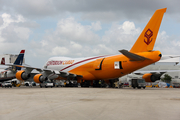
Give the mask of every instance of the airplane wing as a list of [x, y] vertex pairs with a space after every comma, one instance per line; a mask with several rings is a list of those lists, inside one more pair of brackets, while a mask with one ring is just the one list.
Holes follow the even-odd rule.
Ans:
[[161, 74], [160, 73], [173, 72], [180, 72], [180, 70], [145, 70], [141, 71], [134, 71], [133, 73], [138, 75], [142, 75], [146, 73], [154, 73], [159, 74], [157, 73]]
[[14, 67], [18, 67], [25, 68], [29, 71], [31, 72], [34, 68], [35, 69], [40, 72], [42, 72], [42, 69], [40, 68], [33, 67], [26, 65], [19, 65], [11, 63], [7, 63], [9, 64], [1, 64], [4, 65]]
[[[173, 59], [173, 58], [179, 58], [180, 57], [180, 55], [162, 55], [161, 59], [159, 60], [159, 62], [179, 62], [179, 59]], [[175, 61], [176, 60], [176, 61]], [[178, 61], [177, 61], [178, 60]]]
[[[65, 79], [69, 78], [82, 77], [84, 76], [80, 75], [79, 75], [67, 72], [58, 71], [49, 69], [45, 69], [34, 67], [32, 67], [27, 65], [23, 65], [9, 64], [3, 64], [7, 66], [18, 67], [24, 68], [24, 70], [27, 74], [31, 74], [28, 76], [33, 76], [31, 75], [35, 76], [36, 74], [43, 73], [41, 74], [49, 79], [54, 79], [58, 77], [67, 78]], [[33, 73], [30, 72], [34, 70], [36, 70], [39, 72]]]

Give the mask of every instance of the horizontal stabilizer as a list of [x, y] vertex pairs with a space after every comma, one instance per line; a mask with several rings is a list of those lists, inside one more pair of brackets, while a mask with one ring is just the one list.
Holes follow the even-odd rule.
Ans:
[[119, 52], [121, 52], [124, 56], [128, 57], [131, 61], [137, 61], [150, 60], [149, 58], [146, 58], [142, 56], [140, 56], [136, 54], [129, 52], [126, 50], [119, 50]]

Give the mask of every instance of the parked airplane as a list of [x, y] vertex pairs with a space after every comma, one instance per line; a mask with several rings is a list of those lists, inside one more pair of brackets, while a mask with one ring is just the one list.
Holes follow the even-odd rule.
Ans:
[[37, 83], [41, 83], [49, 79], [51, 80], [53, 79], [57, 80], [58, 79], [77, 80], [79, 84], [80, 82], [82, 87], [83, 86], [89, 86], [90, 82], [89, 81], [98, 80], [103, 80], [107, 81], [110, 79], [118, 78], [130, 73], [138, 69], [139, 69], [156, 62], [160, 60], [161, 56], [162, 56], [160, 51], [154, 51], [153, 49], [159, 29], [163, 16], [166, 11], [166, 8], [162, 8], [164, 9], [160, 9], [156, 10], [154, 14], [146, 26], [133, 46], [130, 51], [124, 50], [118, 50], [123, 54], [117, 55], [110, 55], [93, 57], [83, 58], [76, 58], [58, 57], [54, 57], [49, 59], [43, 69], [33, 67], [16, 65], [16, 66], [25, 68], [25, 70], [18, 71], [16, 74], [16, 78], [19, 80], [28, 80], [32, 74], [31, 70], [35, 69], [37, 70], [41, 73], [40, 74], [36, 74], [33, 79]]
[[[155, 64], [150, 65], [136, 71], [134, 71], [132, 75], [127, 75], [132, 77], [130, 78], [132, 78], [134, 77], [132, 76], [137, 77], [138, 74], [140, 78], [141, 76], [144, 80], [145, 79], [146, 82], [154, 82], [158, 80], [160, 80], [160, 79], [163, 74], [169, 72], [167, 73], [180, 72], [180, 66], [176, 64], [180, 63], [179, 62], [179, 56], [177, 56], [171, 55], [171, 58], [167, 59], [168, 57], [169, 56], [164, 56], [164, 59], [163, 59], [162, 59]], [[161, 57], [163, 58], [163, 56]]]
[[[17, 78], [15, 76], [17, 71], [22, 69], [20, 68], [22, 67], [13, 66], [14, 65], [12, 64], [8, 64], [12, 66], [12, 67], [10, 67], [0, 71], [0, 82], [2, 82], [14, 79], [15, 78]], [[18, 56], [14, 63], [16, 65], [22, 65], [24, 57], [25, 50], [21, 50], [21, 51]], [[2, 58], [1, 63], [1, 65], [5, 65], [5, 58]]]
[[174, 79], [176, 78], [176, 80], [180, 78], [178, 77], [177, 78], [175, 77], [180, 75], [177, 74], [180, 72], [180, 67], [179, 65], [175, 65], [161, 64], [158, 64], [154, 65], [150, 65], [136, 71], [130, 74], [124, 76], [120, 78], [120, 81], [123, 83], [130, 82], [132, 78], [133, 79], [143, 79], [141, 78], [145, 79], [146, 82], [155, 82], [159, 80], [163, 77], [164, 74], [168, 74], [169, 76], [169, 74], [173, 76], [173, 80]]

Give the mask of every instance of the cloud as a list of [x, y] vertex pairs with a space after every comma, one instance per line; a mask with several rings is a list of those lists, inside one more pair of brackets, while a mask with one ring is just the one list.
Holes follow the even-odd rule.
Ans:
[[[31, 31], [27, 28], [19, 27], [15, 28], [14, 29], [15, 34], [19, 37], [17, 38], [19, 38], [23, 40], [27, 40], [29, 37]], [[23, 33], [23, 34], [22, 35], [22, 33]]]
[[91, 29], [95, 31], [98, 31], [102, 29], [101, 26], [101, 25], [100, 21], [96, 21], [98, 22], [93, 23], [95, 22], [91, 23]]
[[32, 17], [39, 18], [43, 16], [43, 17], [49, 15], [54, 15], [55, 9], [53, 0], [41, 0], [35, 1], [29, 0], [23, 1], [25, 0], [17, 0], [11, 1], [7, 0], [4, 4], [5, 9], [9, 11], [14, 11], [12, 12], [18, 13], [28, 18]]
[[76, 49], [80, 49], [78, 50], [82, 49], [82, 46], [79, 44], [72, 41], [70, 43], [72, 47], [72, 48]]
[[132, 22], [126, 21], [122, 24], [117, 23], [113, 23], [109, 30], [105, 31], [101, 38], [98, 34], [96, 34], [97, 29], [98, 30], [102, 30], [100, 21], [91, 23], [88, 25], [83, 25], [74, 18], [70, 17], [71, 18], [61, 19], [57, 24], [57, 26], [55, 30], [46, 31], [46, 33], [43, 38], [39, 43], [32, 41], [33, 45], [32, 43], [33, 48], [37, 51], [42, 51], [35, 54], [39, 54], [49, 56], [58, 56], [79, 57], [84, 57], [100, 55], [104, 55], [117, 53], [120, 48], [121, 50], [123, 46], [127, 46], [126, 50], [130, 47], [129, 44], [133, 44], [134, 43], [136, 38], [140, 31], [140, 28], [136, 28], [134, 23]]
[[129, 21], [125, 21], [122, 26], [121, 26], [117, 29], [123, 29], [123, 33], [121, 34], [131, 34], [135, 35], [135, 34], [139, 33], [139, 29], [137, 29], [135, 28], [135, 24], [134, 23]]
[[133, 45], [135, 41], [139, 35], [141, 30], [140, 28], [136, 28], [134, 23], [129, 21], [125, 21], [122, 25], [115, 22], [116, 23], [112, 23], [112, 25], [110, 29], [109, 30], [105, 32], [105, 34], [102, 38], [104, 44], [108, 45], [115, 50], [116, 48], [116, 50], [123, 49], [130, 49], [131, 45]]
[[56, 46], [56, 47], [52, 49], [52, 55], [57, 55], [55, 56], [60, 55], [66, 55], [70, 52], [69, 51], [66, 47], [62, 47]]
[[[94, 34], [89, 27], [90, 26], [84, 26], [80, 23], [79, 23], [72, 17], [69, 18], [60, 20], [57, 25], [57, 27], [55, 33], [56, 36], [60, 36], [60, 37], [75, 41], [77, 41], [83, 43], [91, 43], [91, 40], [95, 39], [99, 39], [98, 36], [99, 35]], [[94, 26], [96, 25], [92, 24], [91, 28], [94, 28], [95, 30]], [[98, 29], [100, 28], [95, 28]]]
[[171, 15], [175, 18], [177, 18], [180, 14], [180, 6], [179, 8], [180, 1], [178, 0], [170, 0], [172, 1], [166, 0], [162, 1], [152, 0], [150, 2], [139, 0], [134, 1], [130, 0], [125, 0], [127, 1], [121, 0], [89, 0], [65, 0], [67, 1], [61, 0], [41, 0], [35, 1], [29, 0], [23, 1], [25, 0], [17, 0], [9, 1], [11, 0], [7, 0], [2, 2], [1, 6], [1, 10], [2, 12], [7, 11], [13, 13], [17, 13], [22, 15], [27, 18], [45, 18], [51, 16], [62, 16], [62, 14], [68, 14], [66, 13], [76, 14], [80, 14], [82, 18], [88, 20], [112, 22], [113, 21], [117, 21], [126, 19], [139, 21], [146, 20], [157, 9], [167, 7], [169, 12], [167, 14]]
[[46, 31], [44, 35], [40, 41], [37, 41], [32, 39], [29, 44], [29, 49], [33, 48], [33, 49], [30, 54], [35, 57], [37, 57], [40, 59], [44, 56], [49, 56], [47, 57], [54, 56], [60, 56], [79, 57], [93, 55], [90, 51], [92, 49], [93, 49], [95, 45], [100, 42], [100, 37], [94, 32], [101, 29], [100, 28], [101, 23], [99, 22], [93, 22], [87, 25], [83, 25], [74, 18], [73, 17], [69, 17], [69, 18], [59, 20], [57, 23], [56, 28], [53, 30], [46, 30]]
[[154, 50], [158, 50], [162, 52], [162, 54], [167, 55], [179, 55], [180, 53], [179, 54], [180, 48], [180, 43], [179, 39], [180, 41], [180, 36], [175, 36], [171, 35], [173, 36], [166, 35], [168, 34], [164, 31], [160, 32], [159, 32], [156, 42], [154, 49]]
[[28, 40], [29, 36], [31, 32], [32, 31], [28, 28], [18, 26], [17, 23], [21, 23], [25, 22], [25, 20], [22, 15], [11, 16], [10, 14], [4, 13], [1, 16], [1, 17], [3, 21], [3, 22], [0, 27], [0, 39], [1, 45], [4, 41], [5, 42], [7, 43], [12, 42], [10, 43], [19, 41], [21, 42], [25, 40]]

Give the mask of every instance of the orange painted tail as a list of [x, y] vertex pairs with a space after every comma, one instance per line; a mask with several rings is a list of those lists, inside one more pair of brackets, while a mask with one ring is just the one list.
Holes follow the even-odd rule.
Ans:
[[155, 11], [154, 15], [153, 15], [144, 29], [135, 43], [131, 49], [130, 52], [134, 53], [143, 52], [152, 51], [155, 43], [156, 39], [159, 29], [163, 16], [166, 11], [167, 8], [162, 8], [164, 9], [159, 9]]

